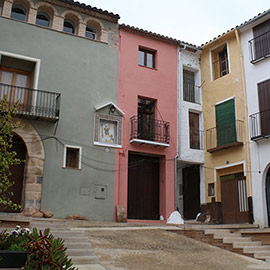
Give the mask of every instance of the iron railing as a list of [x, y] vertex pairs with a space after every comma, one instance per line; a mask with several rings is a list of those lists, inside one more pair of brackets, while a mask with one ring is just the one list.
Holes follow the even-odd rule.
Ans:
[[57, 93], [40, 90], [33, 89], [5, 84], [0, 84], [0, 99], [4, 99], [3, 98], [5, 94], [10, 105], [14, 104], [18, 102], [16, 116], [24, 118], [37, 119], [41, 119], [45, 121], [56, 122], [59, 118], [60, 112], [60, 108], [61, 94]]
[[251, 140], [256, 140], [261, 138], [268, 137], [270, 136], [270, 109], [255, 113], [250, 115], [250, 132]]
[[142, 116], [134, 116], [130, 118], [131, 122], [131, 133], [130, 140], [137, 139], [152, 141], [156, 142], [169, 144], [170, 139], [169, 130], [169, 126], [170, 128], [169, 122], [153, 119], [145, 118]]
[[188, 82], [184, 82], [183, 85], [183, 97], [184, 101], [193, 102], [191, 103], [196, 103], [200, 104], [201, 103], [200, 92], [200, 88], [193, 83]]
[[268, 31], [263, 34], [258, 36], [259, 37], [254, 38], [249, 41], [250, 52], [250, 56], [251, 58], [250, 62], [253, 63], [257, 62], [265, 58], [270, 57], [270, 31]]
[[228, 147], [243, 144], [243, 134], [244, 122], [240, 120], [235, 120], [237, 121], [230, 122], [224, 125], [214, 127], [207, 130], [206, 131], [206, 147], [208, 152], [212, 152]]
[[222, 63], [219, 58], [218, 60], [212, 62], [212, 68], [213, 80], [215, 80], [223, 76], [224, 76], [229, 73], [229, 69], [227, 56], [224, 61], [223, 59]]
[[193, 149], [203, 150], [204, 132], [203, 130], [190, 130], [190, 148]]

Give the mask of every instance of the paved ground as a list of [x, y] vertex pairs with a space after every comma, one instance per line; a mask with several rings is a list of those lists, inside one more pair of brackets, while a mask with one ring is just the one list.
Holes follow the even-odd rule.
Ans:
[[270, 264], [244, 256], [240, 255], [196, 241], [174, 232], [153, 228], [134, 230], [130, 228], [121, 229], [121, 228], [108, 229], [104, 228], [91, 228], [87, 230], [87, 234], [94, 248], [97, 255], [101, 256], [100, 263], [108, 270], [176, 270], [182, 269], [187, 270], [228, 270], [265, 269], [270, 269]]

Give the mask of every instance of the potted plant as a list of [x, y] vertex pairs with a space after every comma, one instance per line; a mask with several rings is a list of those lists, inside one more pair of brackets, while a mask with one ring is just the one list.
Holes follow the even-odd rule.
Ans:
[[26, 262], [27, 256], [29, 253], [28, 249], [25, 245], [29, 242], [29, 240], [26, 236], [30, 234], [30, 229], [23, 229], [19, 226], [17, 226], [15, 230], [9, 233], [7, 230], [0, 232], [0, 268], [20, 268], [24, 266]]

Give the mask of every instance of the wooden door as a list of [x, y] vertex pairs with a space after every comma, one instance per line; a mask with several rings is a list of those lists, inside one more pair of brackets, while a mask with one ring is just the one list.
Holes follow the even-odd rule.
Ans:
[[27, 109], [28, 88], [30, 83], [30, 78], [29, 73], [12, 69], [6, 68], [1, 68], [0, 71], [0, 98], [3, 98], [4, 95], [7, 95], [8, 101], [12, 104], [16, 103], [18, 101], [19, 103], [17, 109], [19, 111], [26, 111]]
[[242, 173], [237, 174], [233, 174], [220, 177], [221, 185], [221, 189], [222, 211], [222, 217], [223, 223], [229, 224], [232, 223], [245, 223], [249, 222], [249, 217], [248, 202], [246, 184], [246, 180]]
[[159, 219], [159, 158], [139, 155], [129, 154], [128, 182], [128, 219], [146, 219], [155, 220]]
[[199, 114], [197, 113], [189, 112], [189, 120], [190, 138], [190, 148], [193, 149], [200, 149], [200, 144], [199, 127]]
[[200, 212], [200, 176], [199, 167], [198, 165], [194, 165], [189, 167], [183, 168], [182, 175], [183, 173], [183, 210], [184, 218], [187, 219], [195, 219], [197, 214]]
[[[24, 172], [25, 162], [21, 162], [19, 165], [15, 165], [10, 168], [11, 172], [10, 181], [14, 181], [14, 185], [7, 191], [10, 193], [12, 192], [14, 195], [9, 196], [14, 203], [21, 204], [22, 200], [22, 192], [23, 188]], [[20, 137], [14, 135], [13, 140], [13, 146], [10, 150], [10, 151], [14, 151], [17, 153], [16, 158], [23, 160], [27, 159], [26, 158], [26, 149], [25, 145], [23, 141]], [[19, 209], [15, 210], [14, 210], [10, 208], [6, 208], [1, 206], [0, 209], [1, 212], [17, 212], [21, 211]]]
[[260, 113], [261, 135], [269, 135], [270, 133], [270, 80], [266, 80], [258, 84], [258, 94]]

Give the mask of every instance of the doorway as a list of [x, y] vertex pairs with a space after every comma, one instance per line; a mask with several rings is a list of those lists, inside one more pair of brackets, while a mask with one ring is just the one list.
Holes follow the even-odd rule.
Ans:
[[220, 177], [221, 187], [222, 212], [222, 217], [223, 223], [229, 224], [232, 223], [249, 223], [249, 217], [248, 202], [246, 184], [246, 178], [243, 173], [238, 173], [234, 174], [226, 175]]
[[159, 167], [160, 159], [159, 157], [147, 156], [137, 154], [129, 153], [128, 164], [128, 219], [136, 219], [159, 220]]
[[[8, 191], [10, 195], [9, 196], [12, 201], [17, 204], [21, 205], [22, 201], [24, 174], [25, 162], [21, 162], [20, 164], [11, 166], [10, 169], [11, 172], [10, 181], [15, 183], [14, 184], [14, 185], [10, 187]], [[14, 151], [17, 153], [16, 158], [18, 158], [21, 160], [25, 160], [26, 158], [26, 147], [23, 140], [18, 136], [14, 135], [13, 138], [13, 145], [10, 151]], [[6, 207], [0, 206], [0, 212], [20, 212], [20, 209], [15, 209], [15, 210], [10, 207]], [[13, 195], [10, 194], [13, 193]]]
[[267, 172], [266, 179], [265, 187], [266, 195], [266, 201], [267, 208], [268, 224], [269, 228], [270, 226], [270, 167]]

